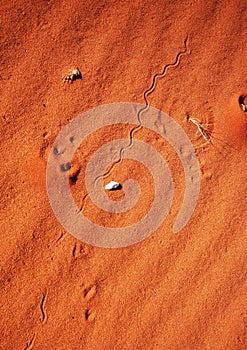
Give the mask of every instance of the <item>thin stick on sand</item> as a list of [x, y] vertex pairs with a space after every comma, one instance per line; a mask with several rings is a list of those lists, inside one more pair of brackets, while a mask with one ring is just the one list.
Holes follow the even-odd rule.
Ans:
[[191, 122], [195, 125], [196, 125], [196, 126], [199, 131], [201, 135], [205, 140], [205, 141], [209, 143], [210, 142], [211, 144], [210, 136], [202, 125], [197, 119], [193, 118], [188, 115], [187, 116], [187, 120]]

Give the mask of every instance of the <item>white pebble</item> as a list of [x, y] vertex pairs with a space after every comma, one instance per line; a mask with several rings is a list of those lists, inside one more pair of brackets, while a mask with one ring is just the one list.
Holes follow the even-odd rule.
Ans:
[[113, 181], [109, 182], [105, 187], [105, 190], [116, 190], [120, 188], [121, 187], [120, 183]]

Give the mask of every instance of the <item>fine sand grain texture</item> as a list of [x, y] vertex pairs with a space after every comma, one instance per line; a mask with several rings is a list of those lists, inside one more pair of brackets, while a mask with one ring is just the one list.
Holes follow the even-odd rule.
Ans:
[[[1, 290], [0, 307], [0, 350], [79, 350], [185, 350], [247, 350], [247, 262], [247, 221], [246, 210], [247, 188], [247, 114], [238, 102], [247, 102], [247, 59], [247, 6], [245, 1], [236, 0], [222, 1], [149, 1], [10, 0], [1, 2], [1, 83], [0, 128], [1, 132], [0, 267]], [[46, 191], [46, 165], [55, 139], [66, 124], [80, 114], [100, 105], [119, 102], [145, 103], [144, 92], [151, 86], [154, 75], [162, 72], [166, 65], [175, 61], [177, 54], [183, 50], [187, 36], [187, 53], [181, 57], [179, 64], [168, 69], [165, 76], [157, 80], [156, 87], [148, 98], [151, 105], [172, 117], [183, 129], [195, 147], [201, 174], [200, 194], [194, 213], [186, 226], [177, 234], [172, 233], [172, 227], [182, 202], [185, 183], [183, 169], [176, 155], [167, 143], [145, 128], [138, 129], [132, 137], [153, 145], [166, 160], [174, 180], [174, 196], [169, 214], [159, 228], [143, 242], [124, 248], [109, 249], [92, 246], [77, 239], [64, 229], [53, 213]], [[103, 144], [120, 137], [128, 138], [131, 128], [138, 126], [138, 118], [134, 113], [132, 125], [113, 127], [98, 132], [81, 145], [73, 159], [70, 174], [71, 191], [78, 206], [84, 206], [82, 212], [103, 227], [119, 227], [139, 221], [139, 213], [147, 213], [154, 197], [153, 182], [146, 168], [126, 159], [114, 167], [110, 176], [103, 181], [104, 186], [112, 180], [123, 182], [133, 176], [139, 183], [143, 195], [132, 214], [120, 216], [105, 215], [89, 201], [84, 184], [85, 168], [92, 152]], [[82, 78], [71, 82], [62, 80], [71, 70], [77, 68], [82, 72]], [[188, 117], [197, 119], [210, 137], [208, 144]], [[116, 202], [125, 197], [121, 190], [106, 194]]]

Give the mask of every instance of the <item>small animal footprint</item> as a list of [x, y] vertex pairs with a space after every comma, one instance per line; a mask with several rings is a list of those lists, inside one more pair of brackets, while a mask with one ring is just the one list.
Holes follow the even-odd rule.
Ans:
[[86, 321], [89, 321], [90, 322], [94, 320], [96, 316], [96, 312], [89, 309], [86, 309], [85, 313], [85, 317]]
[[76, 259], [82, 256], [86, 256], [89, 252], [89, 248], [80, 243], [75, 243], [73, 248], [72, 251], [72, 256]]
[[83, 291], [83, 295], [86, 300], [90, 300], [91, 299], [96, 295], [97, 291], [97, 287], [96, 285], [92, 285], [88, 287], [85, 287]]
[[73, 164], [70, 169], [69, 174], [69, 178], [70, 184], [75, 184], [77, 182], [79, 174], [81, 170], [81, 166], [78, 164]]

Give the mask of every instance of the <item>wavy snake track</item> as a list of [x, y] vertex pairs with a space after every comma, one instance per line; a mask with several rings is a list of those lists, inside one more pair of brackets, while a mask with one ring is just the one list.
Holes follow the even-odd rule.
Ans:
[[[148, 97], [155, 89], [157, 84], [157, 80], [162, 78], [166, 75], [168, 68], [173, 68], [178, 66], [180, 62], [180, 59], [183, 55], [190, 54], [190, 50], [189, 50], [187, 45], [188, 39], [188, 34], [184, 40], [184, 50], [177, 53], [174, 63], [170, 63], [166, 65], [161, 73], [156, 73], [153, 77], [151, 86], [145, 91], [143, 95], [146, 105], [138, 111], [137, 116], [138, 121], [138, 125], [131, 130], [129, 136], [129, 142], [127, 146], [121, 148], [119, 152], [119, 159], [113, 163], [108, 171], [102, 175], [97, 176], [94, 181], [94, 185], [100, 178], [103, 179], [109, 176], [113, 170], [116, 165], [121, 163], [123, 159], [124, 152], [132, 146], [134, 133], [135, 133], [143, 127], [141, 120], [141, 115], [148, 110], [150, 106], [150, 102], [148, 101]], [[82, 212], [84, 208], [86, 199], [90, 193], [88, 193], [83, 197], [79, 212]]]

